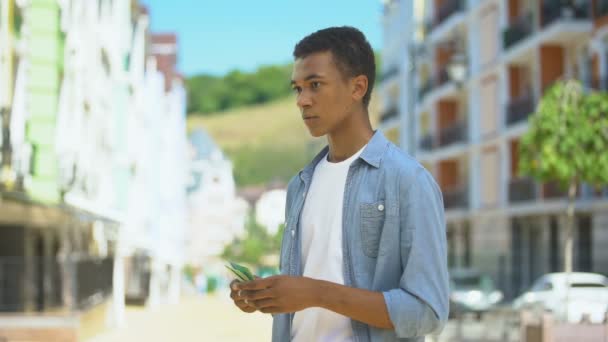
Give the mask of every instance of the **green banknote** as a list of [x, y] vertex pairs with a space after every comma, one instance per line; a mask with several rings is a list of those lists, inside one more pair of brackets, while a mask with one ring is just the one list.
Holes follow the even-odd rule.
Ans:
[[229, 262], [229, 265], [226, 265], [226, 269], [227, 268], [236, 275], [237, 278], [242, 281], [250, 281], [255, 279], [255, 278], [251, 271], [246, 267], [233, 262]]

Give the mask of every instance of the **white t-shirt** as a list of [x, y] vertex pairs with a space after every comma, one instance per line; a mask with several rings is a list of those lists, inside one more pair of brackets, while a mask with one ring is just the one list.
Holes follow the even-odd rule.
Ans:
[[[303, 276], [328, 281], [339, 284], [344, 284], [343, 271], [342, 238], [342, 212], [345, 183], [349, 168], [352, 162], [357, 159], [365, 147], [346, 160], [336, 163], [332, 163], [327, 160], [327, 155], [317, 164], [302, 212], [302, 262]], [[353, 334], [349, 318], [325, 309], [313, 307], [295, 313], [291, 332], [293, 341], [298, 342], [323, 341], [340, 342], [353, 340]]]

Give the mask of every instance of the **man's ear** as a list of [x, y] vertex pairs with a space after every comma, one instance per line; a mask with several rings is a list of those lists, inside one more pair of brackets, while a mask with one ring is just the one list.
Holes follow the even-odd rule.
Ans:
[[361, 101], [367, 92], [368, 88], [368, 80], [367, 76], [363, 75], [360, 75], [355, 77], [351, 80], [352, 90], [352, 94], [353, 100], [357, 101]]

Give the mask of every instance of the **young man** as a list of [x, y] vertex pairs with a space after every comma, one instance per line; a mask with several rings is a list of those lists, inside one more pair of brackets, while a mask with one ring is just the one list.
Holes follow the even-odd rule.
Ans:
[[367, 110], [375, 78], [375, 67], [373, 51], [362, 32], [350, 27], [335, 27], [318, 31], [306, 37], [296, 45], [294, 53], [295, 62], [291, 81], [304, 122], [313, 136], [327, 136], [328, 144], [288, 185], [286, 220], [280, 259], [281, 275], [242, 283], [231, 283], [231, 296], [238, 307], [245, 312], [259, 311], [273, 314], [273, 341], [422, 341], [425, 335], [440, 330], [448, 316], [448, 283], [445, 224], [441, 192], [431, 175], [416, 161], [387, 140], [381, 132], [372, 130]]

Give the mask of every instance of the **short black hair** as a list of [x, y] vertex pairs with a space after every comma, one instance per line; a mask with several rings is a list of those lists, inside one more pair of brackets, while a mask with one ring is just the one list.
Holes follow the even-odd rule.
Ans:
[[331, 27], [317, 31], [307, 36], [297, 43], [294, 49], [293, 55], [294, 59], [303, 58], [313, 53], [331, 51], [334, 61], [341, 73], [345, 77], [355, 77], [361, 75], [365, 75], [368, 80], [368, 89], [362, 100], [365, 107], [367, 107], [369, 103], [376, 75], [375, 74], [376, 70], [374, 54], [370, 45], [363, 33], [354, 27], [344, 26], [340, 27]]

